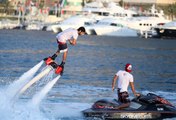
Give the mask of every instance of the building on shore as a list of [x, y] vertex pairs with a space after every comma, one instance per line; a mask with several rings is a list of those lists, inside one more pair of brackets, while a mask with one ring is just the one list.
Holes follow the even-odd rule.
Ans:
[[[82, 9], [86, 3], [87, 2], [99, 1], [104, 2], [117, 2], [115, 3], [123, 2], [123, 7], [127, 9], [130, 7], [136, 6], [140, 9], [144, 10], [142, 6], [147, 4], [149, 5], [153, 4], [158, 5], [168, 5], [176, 3], [176, 0], [139, 0], [7, 0], [10, 1], [10, 2], [13, 7], [10, 8], [14, 11], [15, 11], [14, 14], [17, 15], [18, 15], [19, 11], [21, 11], [25, 14], [27, 14], [35, 7], [38, 11], [38, 13], [43, 14], [55, 15], [58, 17], [64, 15], [62, 16], [67, 16], [78, 14], [82, 12]], [[4, 10], [0, 10], [1, 11], [3, 11]]]
[[36, 6], [37, 9], [41, 9], [39, 10], [42, 11], [45, 9], [49, 9], [50, 13], [50, 14], [54, 14], [58, 16], [60, 15], [58, 14], [76, 14], [81, 12], [82, 10], [83, 5], [84, 1], [85, 0], [9, 0], [11, 5], [12, 5], [14, 10], [18, 10], [20, 5], [21, 8], [22, 4], [26, 9], [32, 6]]
[[120, 3], [121, 1], [121, 4], [123, 7], [128, 9], [129, 7], [133, 7], [137, 8], [137, 11], [145, 12], [151, 5], [155, 5], [157, 9], [158, 10], [160, 10], [157, 12], [162, 11], [164, 11], [162, 12], [166, 15], [167, 19], [171, 19], [172, 20], [176, 18], [176, 11], [173, 10], [175, 10], [174, 8], [176, 5], [176, 0], [113, 0], [114, 2], [118, 2]]
[[64, 5], [62, 9], [62, 14], [69, 14], [73, 15], [79, 13], [81, 13], [83, 6], [83, 0], [66, 0], [67, 4]]

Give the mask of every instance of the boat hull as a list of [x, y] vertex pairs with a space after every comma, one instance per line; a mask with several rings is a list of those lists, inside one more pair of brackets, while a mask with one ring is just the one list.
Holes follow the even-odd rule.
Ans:
[[117, 120], [124, 119], [128, 119], [132, 120], [135, 119], [133, 120], [140, 119], [150, 119], [148, 120], [156, 119], [160, 119], [173, 117], [175, 116], [176, 118], [176, 113], [172, 112], [166, 112], [162, 111], [164, 112], [154, 111], [132, 111], [116, 110], [94, 110], [91, 108], [89, 109], [87, 109], [83, 111], [84, 116], [88, 118], [90, 117], [91, 118], [93, 117], [94, 118], [111, 119], [119, 119]]
[[176, 29], [167, 29], [159, 28], [155, 28], [155, 29], [157, 33], [158, 37], [162, 37], [175, 38], [176, 36]]

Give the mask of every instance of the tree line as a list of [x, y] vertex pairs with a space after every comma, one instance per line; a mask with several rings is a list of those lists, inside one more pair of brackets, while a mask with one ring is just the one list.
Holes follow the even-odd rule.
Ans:
[[[173, 4], [163, 5], [160, 4], [160, 5], [157, 4], [156, 6], [157, 10], [163, 10], [165, 15], [169, 17], [169, 18], [173, 20], [175, 17], [176, 19], [176, 3]], [[12, 14], [11, 13], [13, 12], [9, 12], [12, 11], [14, 8], [9, 1], [10, 0], [0, 0], [0, 13]], [[131, 5], [138, 6], [142, 7], [143, 10], [149, 10], [151, 8], [152, 4], [133, 4]], [[122, 2], [124, 1], [122, 0], [119, 2], [119, 5], [124, 7], [126, 3]], [[95, 0], [81, 0], [84, 2], [82, 3], [86, 3], [94, 1]], [[83, 5], [84, 7], [84, 4]]]

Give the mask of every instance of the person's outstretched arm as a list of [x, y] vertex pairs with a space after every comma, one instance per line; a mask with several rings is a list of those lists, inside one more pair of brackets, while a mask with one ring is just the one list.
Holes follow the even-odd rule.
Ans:
[[70, 40], [71, 39], [68, 40], [71, 45], [76, 45], [76, 39]]
[[118, 77], [119, 76], [115, 75], [112, 81], [112, 91], [114, 91], [116, 83]]
[[139, 96], [140, 94], [138, 92], [137, 94], [135, 90], [134, 83], [132, 82], [130, 82], [130, 84], [132, 91], [135, 96]]

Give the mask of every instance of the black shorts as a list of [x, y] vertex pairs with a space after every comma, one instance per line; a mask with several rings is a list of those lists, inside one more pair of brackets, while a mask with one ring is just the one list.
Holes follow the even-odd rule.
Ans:
[[58, 50], [57, 51], [61, 53], [66, 52], [68, 50], [67, 45], [67, 43], [63, 44], [58, 44]]
[[120, 90], [119, 88], [117, 92], [118, 94], [118, 100], [122, 103], [129, 103], [131, 101], [128, 99], [129, 95], [128, 92], [124, 91], [126, 92], [120, 92]]

